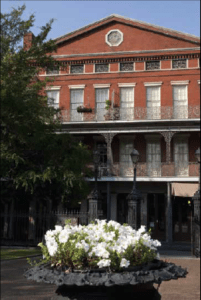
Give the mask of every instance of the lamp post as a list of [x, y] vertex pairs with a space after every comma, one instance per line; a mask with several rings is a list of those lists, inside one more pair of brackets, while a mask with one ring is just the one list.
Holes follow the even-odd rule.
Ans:
[[193, 249], [194, 254], [196, 257], [200, 257], [200, 148], [195, 151], [195, 156], [199, 165], [199, 182], [198, 189], [194, 195], [193, 197], [194, 209], [193, 228]]
[[95, 186], [93, 190], [91, 192], [88, 197], [89, 203], [89, 223], [92, 221], [96, 221], [94, 220], [98, 218], [98, 202], [100, 198], [99, 193], [97, 187], [98, 169], [99, 164], [100, 160], [100, 154], [98, 150], [94, 150], [93, 153], [94, 172], [95, 182]]
[[127, 196], [128, 204], [128, 224], [134, 228], [135, 229], [137, 229], [138, 225], [138, 202], [141, 198], [141, 193], [136, 188], [136, 170], [137, 164], [139, 160], [139, 152], [135, 149], [133, 149], [133, 150], [130, 155], [131, 155], [131, 159], [133, 164], [134, 170], [133, 187], [131, 193]]

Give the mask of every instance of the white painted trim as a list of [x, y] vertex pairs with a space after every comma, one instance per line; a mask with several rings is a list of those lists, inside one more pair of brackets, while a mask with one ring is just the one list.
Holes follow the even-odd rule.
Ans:
[[55, 90], [60, 90], [61, 88], [61, 86], [49, 86], [45, 88], [46, 91]]
[[84, 89], [86, 85], [68, 85], [69, 89]]
[[93, 84], [93, 87], [96, 88], [110, 88], [111, 84]]
[[[197, 177], [138, 177], [137, 175], [136, 181], [141, 182], [199, 182], [199, 178]], [[100, 181], [111, 181], [116, 182], [114, 181], [120, 182], [118, 181], [129, 182], [133, 182], [133, 177], [103, 177], [100, 179], [97, 180]], [[86, 178], [87, 181], [95, 181], [95, 179], [93, 178]]]
[[159, 82], [144, 82], [144, 86], [148, 87], [151, 86], [160, 86], [164, 83], [161, 81]]
[[[106, 44], [107, 44], [112, 47], [115, 47], [120, 45], [123, 41], [123, 33], [118, 29], [113, 29], [109, 31], [105, 36], [105, 40]], [[111, 44], [108, 40], [108, 35], [112, 32], [114, 31], [118, 31], [120, 33], [121, 39], [118, 44], [114, 45]]]
[[136, 83], [118, 83], [118, 87], [135, 87], [136, 85]]
[[[188, 85], [190, 81], [188, 80], [184, 80], [186, 81], [172, 81], [170, 82], [172, 86], [173, 85]], [[175, 69], [174, 68], [174, 70], [175, 70]], [[181, 70], [181, 69], [180, 68], [180, 70]]]

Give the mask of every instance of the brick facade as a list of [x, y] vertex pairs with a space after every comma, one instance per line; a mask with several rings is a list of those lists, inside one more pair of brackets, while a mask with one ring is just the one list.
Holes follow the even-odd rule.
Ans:
[[[58, 46], [57, 51], [53, 56], [57, 60], [62, 61], [62, 66], [58, 75], [54, 75], [53, 87], [59, 87], [59, 106], [62, 110], [63, 120], [63, 131], [82, 137], [82, 141], [92, 149], [100, 143], [105, 144], [107, 149], [106, 153], [107, 159], [105, 169], [111, 168], [109, 177], [104, 174], [99, 181], [100, 192], [108, 199], [102, 200], [111, 204], [112, 212], [109, 217], [118, 219], [120, 206], [124, 205], [125, 199], [124, 195], [130, 192], [132, 184], [132, 164], [130, 174], [121, 176], [123, 140], [125, 140], [138, 150], [140, 154], [140, 159], [137, 172], [137, 181], [143, 195], [141, 206], [142, 223], [149, 227], [151, 223], [153, 202], [159, 218], [165, 214], [165, 225], [164, 238], [168, 241], [174, 239], [174, 227], [178, 219], [176, 215], [171, 216], [170, 211], [175, 205], [168, 191], [169, 184], [176, 182], [198, 183], [198, 167], [195, 161], [194, 152], [199, 147], [200, 89], [200, 54], [199, 50], [200, 39], [194, 36], [138, 21], [113, 15], [60, 37], [55, 40]], [[151, 175], [148, 171], [148, 150], [150, 138], [158, 142], [160, 151], [160, 172]], [[83, 113], [77, 117], [78, 121], [73, 121], [71, 109], [72, 105], [71, 92], [75, 88], [83, 89], [83, 106], [91, 108], [93, 112]], [[108, 88], [109, 92], [108, 98], [114, 107], [103, 113], [97, 105], [96, 90], [98, 88]], [[177, 150], [182, 148], [184, 160], [188, 156], [188, 164], [184, 173], [175, 173], [178, 158]], [[159, 109], [149, 109], [148, 102], [154, 107], [155, 96], [148, 100], [147, 92], [149, 87], [157, 87]], [[128, 108], [123, 108], [122, 103], [127, 100], [121, 96], [122, 88], [130, 87], [129, 94], [133, 101], [126, 104]], [[82, 73], [70, 73], [73, 65], [84, 65]], [[96, 64], [108, 64], [108, 70], [101, 68], [104, 72], [95, 72]], [[161, 230], [155, 222], [154, 235], [161, 237]], [[24, 40], [25, 45], [30, 42], [31, 35], [27, 34]], [[44, 69], [39, 75], [40, 80], [45, 79], [46, 73]], [[114, 33], [109, 43], [107, 39], [110, 32]], [[130, 68], [129, 71], [120, 71], [120, 67]], [[160, 205], [162, 200], [165, 204], [163, 213]], [[129, 63], [129, 67], [120, 65], [122, 63]], [[183, 102], [175, 102], [182, 100], [174, 97], [183, 97]], [[108, 160], [112, 160], [112, 166], [108, 165]], [[185, 234], [181, 232], [181, 239], [185, 238]], [[153, 159], [157, 159], [157, 154], [153, 154]], [[179, 142], [182, 136], [184, 135], [183, 142]], [[103, 102], [101, 110], [105, 110]], [[189, 214], [189, 209], [186, 210], [185, 214]], [[108, 215], [108, 211], [103, 211], [104, 214]], [[122, 36], [116, 32], [121, 31]], [[178, 94], [173, 96], [173, 91]], [[177, 105], [181, 105], [177, 111]], [[117, 47], [115, 43], [120, 43]], [[186, 96], [181, 96], [183, 92]], [[108, 157], [110, 152], [112, 157]], [[93, 180], [89, 184], [93, 185]]]

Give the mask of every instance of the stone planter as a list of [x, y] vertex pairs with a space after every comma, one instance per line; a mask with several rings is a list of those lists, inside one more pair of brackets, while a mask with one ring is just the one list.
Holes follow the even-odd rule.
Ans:
[[128, 268], [121, 272], [115, 273], [109, 272], [104, 269], [87, 270], [79, 271], [75, 271], [68, 273], [63, 269], [53, 268], [48, 264], [34, 267], [26, 271], [24, 275], [27, 279], [34, 280], [38, 282], [43, 282], [57, 285], [56, 296], [51, 299], [85, 300], [106, 299], [110, 300], [117, 299], [121, 299], [120, 296], [125, 299], [140, 299], [155, 300], [160, 299], [160, 295], [153, 286], [153, 283], [160, 284], [164, 281], [175, 279], [186, 276], [187, 272], [186, 270], [172, 263], [168, 263], [163, 261], [156, 260], [151, 263], [143, 265], [143, 266]]

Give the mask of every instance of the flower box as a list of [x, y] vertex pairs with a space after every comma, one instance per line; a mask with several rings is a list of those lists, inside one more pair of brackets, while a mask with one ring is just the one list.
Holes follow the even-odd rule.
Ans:
[[89, 108], [80, 106], [78, 107], [77, 108], [77, 112], [80, 113], [91, 113], [92, 112], [92, 108]]

